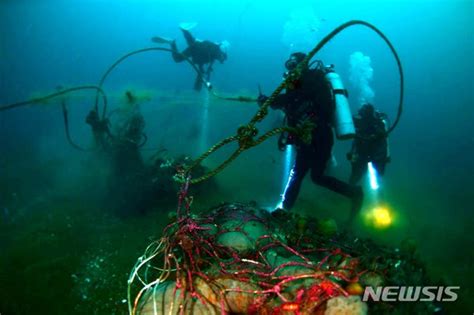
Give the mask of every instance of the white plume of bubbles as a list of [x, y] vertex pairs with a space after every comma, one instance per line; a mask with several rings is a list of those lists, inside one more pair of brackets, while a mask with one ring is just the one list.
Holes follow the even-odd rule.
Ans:
[[370, 85], [373, 78], [373, 69], [371, 63], [371, 58], [358, 50], [350, 55], [350, 76], [349, 78], [352, 84], [355, 88], [358, 93], [358, 101], [360, 105], [367, 103], [372, 103], [375, 96], [374, 91]]
[[303, 7], [292, 11], [289, 18], [284, 25], [284, 29], [281, 41], [288, 47], [289, 47], [291, 52], [300, 51], [310, 51], [316, 44], [318, 34], [317, 34], [321, 26], [321, 19], [316, 16], [312, 8], [308, 7]]

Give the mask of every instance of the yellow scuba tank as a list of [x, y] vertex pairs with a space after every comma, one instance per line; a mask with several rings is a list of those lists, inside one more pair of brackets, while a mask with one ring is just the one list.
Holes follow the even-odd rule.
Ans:
[[340, 77], [332, 68], [332, 66], [326, 68], [326, 73], [325, 78], [331, 86], [335, 107], [333, 121], [333, 126], [336, 132], [337, 138], [342, 140], [354, 138], [355, 134], [355, 129], [349, 104], [347, 96], [347, 91], [344, 86]]

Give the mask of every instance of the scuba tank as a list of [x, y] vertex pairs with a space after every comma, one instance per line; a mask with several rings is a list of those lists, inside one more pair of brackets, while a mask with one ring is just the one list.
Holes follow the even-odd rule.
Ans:
[[330, 67], [326, 67], [326, 73], [325, 78], [331, 86], [335, 107], [333, 122], [334, 129], [335, 129], [337, 138], [342, 140], [354, 138], [355, 134], [355, 129], [349, 104], [347, 96], [347, 91], [344, 87], [341, 78], [333, 69], [331, 65]]

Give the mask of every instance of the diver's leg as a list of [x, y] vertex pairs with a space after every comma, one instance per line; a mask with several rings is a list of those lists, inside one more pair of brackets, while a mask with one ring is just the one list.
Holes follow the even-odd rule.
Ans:
[[349, 223], [350, 225], [359, 212], [362, 205], [363, 197], [363, 192], [360, 186], [355, 186], [340, 180], [334, 177], [325, 175], [324, 174], [326, 167], [331, 156], [331, 151], [333, 142], [331, 133], [331, 137], [319, 137], [314, 144], [315, 148], [315, 155], [312, 160], [311, 171], [311, 177], [313, 182], [351, 199], [352, 202]]
[[171, 50], [172, 48], [171, 55], [173, 58], [174, 62], [180, 62], [184, 60], [184, 55], [178, 51], [177, 47], [176, 49], [176, 44], [174, 41], [172, 45], [171, 43]]
[[[326, 145], [324, 145], [320, 142], [315, 145], [315, 153], [312, 159], [311, 164], [311, 177], [312, 181], [316, 184], [324, 187], [350, 198], [352, 197], [352, 188], [353, 186], [334, 177], [324, 175], [331, 155], [331, 151], [332, 145], [330, 142]], [[316, 140], [322, 140], [321, 138]]]
[[357, 215], [360, 211], [362, 206], [363, 200], [363, 192], [361, 187], [349, 184], [338, 179], [334, 177], [324, 175], [315, 177], [312, 172], [312, 180], [319, 185], [329, 189], [335, 192], [345, 196], [351, 199], [351, 206], [350, 213], [348, 221], [348, 225], [352, 224]]
[[186, 41], [188, 46], [192, 46], [195, 42], [196, 40], [189, 31], [181, 28], [184, 37]]
[[312, 144], [314, 152], [314, 155], [311, 161], [311, 178], [314, 183], [325, 187], [335, 191], [344, 195], [348, 193], [344, 191], [345, 185], [338, 185], [343, 182], [335, 178], [327, 176], [324, 176], [324, 174], [331, 156], [332, 148], [333, 144], [332, 135], [330, 131], [323, 129], [319, 129], [313, 136]]
[[314, 172], [312, 172], [311, 175], [313, 182], [318, 185], [322, 186], [330, 190], [340, 194], [346, 197], [351, 198], [355, 195], [355, 186], [338, 179], [332, 176], [322, 175], [314, 175]]
[[172, 41], [170, 45], [171, 47], [172, 52], [172, 56], [173, 60], [177, 63], [184, 61], [186, 57], [186, 50], [181, 53], [178, 51], [177, 46], [175, 41]]
[[306, 174], [309, 169], [309, 162], [311, 158], [311, 153], [302, 148], [297, 152], [296, 160], [294, 165], [290, 173], [283, 195], [283, 206], [285, 210], [291, 210], [295, 203], [297, 198], [304, 178]]

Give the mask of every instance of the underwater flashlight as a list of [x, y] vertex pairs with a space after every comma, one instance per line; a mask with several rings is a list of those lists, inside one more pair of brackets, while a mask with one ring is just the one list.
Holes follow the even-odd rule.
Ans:
[[283, 175], [282, 184], [283, 194], [285, 193], [288, 185], [289, 179], [290, 173], [291, 175], [293, 156], [293, 146], [289, 145], [288, 144], [285, 148], [285, 155], [284, 164]]
[[295, 173], [294, 174], [294, 169], [292, 168], [288, 177], [288, 179], [282, 194], [281, 197], [281, 199], [276, 209], [280, 209], [278, 208], [284, 209], [283, 205], [283, 201], [284, 203], [286, 193], [293, 178]]
[[382, 207], [378, 207], [373, 210], [373, 222], [375, 227], [379, 228], [383, 228], [387, 227], [391, 225], [393, 220], [392, 218], [392, 214], [390, 212], [388, 208]]
[[370, 186], [372, 190], [378, 190], [380, 186], [379, 187], [378, 180], [378, 176], [377, 172], [372, 163], [373, 162], [368, 162], [368, 172], [370, 184]]
[[393, 224], [394, 216], [393, 212], [387, 207], [385, 206], [380, 206], [380, 205], [375, 207], [365, 214], [365, 219], [367, 224], [374, 227], [378, 229], [384, 229], [389, 227]]
[[271, 210], [283, 209], [283, 200], [281, 200], [276, 206], [274, 209]]

